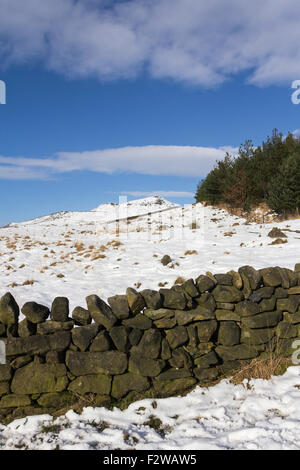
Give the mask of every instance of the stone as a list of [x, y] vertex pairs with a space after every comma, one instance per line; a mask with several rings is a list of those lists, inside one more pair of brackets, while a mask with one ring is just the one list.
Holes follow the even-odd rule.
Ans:
[[166, 337], [169, 345], [171, 349], [174, 349], [184, 344], [188, 341], [188, 334], [186, 328], [183, 326], [178, 326], [166, 332]]
[[66, 322], [69, 316], [69, 302], [68, 298], [64, 297], [56, 297], [53, 302], [51, 308], [51, 320], [61, 322]]
[[[71, 335], [70, 331], [61, 331], [47, 336], [49, 342], [50, 348], [49, 350], [56, 351], [64, 351], [70, 346], [71, 340]], [[29, 339], [32, 338], [31, 336]]]
[[202, 342], [206, 343], [210, 341], [214, 335], [217, 329], [217, 323], [214, 319], [210, 321], [205, 321], [199, 322], [195, 324], [197, 327], [197, 332], [199, 341]]
[[78, 394], [83, 395], [87, 393], [95, 393], [101, 395], [109, 395], [111, 390], [111, 386], [112, 378], [108, 375], [99, 374], [95, 375], [86, 375], [77, 377], [69, 384], [68, 389], [70, 391]]
[[184, 310], [186, 306], [187, 302], [187, 300], [184, 294], [176, 291], [172, 289], [164, 289], [164, 288], [159, 291], [162, 297], [163, 303], [163, 307], [166, 308], [174, 309], [179, 310]]
[[172, 316], [168, 317], [170, 318], [166, 317], [156, 321], [154, 321], [154, 325], [159, 329], [170, 329], [174, 327], [177, 323], [176, 318], [175, 318]]
[[[276, 268], [278, 271], [281, 278], [281, 284], [282, 288], [287, 289], [290, 287], [290, 279], [288, 273], [286, 269], [283, 269], [279, 267], [276, 267]], [[294, 273], [293, 274], [294, 276]]]
[[268, 237], [275, 238], [287, 238], [287, 235], [278, 228], [277, 227], [273, 227], [271, 231], [268, 233]]
[[190, 369], [192, 366], [192, 360], [188, 352], [182, 347], [183, 348], [178, 348], [172, 351], [172, 355], [170, 359], [169, 360], [169, 364], [174, 368], [181, 368]]
[[195, 378], [191, 377], [187, 377], [185, 378], [181, 378], [169, 380], [159, 380], [155, 379], [153, 382], [154, 389], [156, 393], [163, 397], [168, 397], [180, 394], [192, 388], [197, 382]]
[[65, 358], [65, 355], [63, 351], [49, 351], [46, 355], [46, 362], [49, 363], [63, 363]]
[[289, 297], [288, 296], [288, 293], [286, 289], [284, 289], [281, 287], [277, 287], [275, 290], [274, 295], [276, 299], [280, 299]]
[[211, 320], [215, 319], [215, 314], [213, 311], [209, 310], [204, 307], [200, 305], [199, 304], [196, 308], [188, 311], [176, 311], [175, 313], [175, 317], [177, 321], [178, 325], [182, 326], [183, 325], [197, 321], [207, 320]]
[[23, 355], [25, 356], [20, 356], [11, 361], [10, 364], [13, 369], [17, 369], [26, 365], [32, 361], [33, 359], [33, 357], [29, 355]]
[[10, 392], [10, 386], [9, 382], [0, 382], [0, 397], [4, 395], [8, 395]]
[[194, 363], [197, 367], [203, 369], [208, 368], [215, 365], [219, 363], [219, 360], [214, 351], [210, 351], [210, 352], [202, 356], [195, 358]]
[[243, 287], [242, 292], [245, 300], [248, 300], [251, 296], [253, 292], [251, 288], [250, 281], [242, 272], [241, 277], [243, 281]]
[[193, 371], [195, 376], [200, 383], [204, 383], [211, 382], [215, 381], [218, 377], [219, 375], [218, 369], [216, 368], [200, 369], [202, 368], [195, 368]]
[[237, 272], [233, 270], [232, 270], [228, 273], [232, 275], [232, 280], [233, 286], [240, 290], [243, 288], [243, 281], [241, 275]]
[[113, 313], [110, 307], [101, 299], [96, 295], [91, 295], [85, 298], [88, 306], [88, 310], [92, 318], [97, 324], [102, 325], [107, 329], [113, 327], [117, 321], [116, 317]]
[[0, 322], [5, 325], [16, 324], [18, 323], [19, 312], [19, 308], [13, 296], [8, 292], [5, 295], [1, 297], [0, 302]]
[[232, 303], [239, 302], [243, 300], [243, 296], [242, 292], [235, 287], [233, 286], [228, 286], [218, 285], [213, 289], [212, 294], [217, 302], [227, 302]]
[[24, 407], [30, 405], [31, 405], [31, 400], [29, 396], [28, 395], [14, 394], [9, 394], [2, 397], [0, 401], [0, 408], [9, 408]]
[[127, 355], [123, 352], [112, 350], [113, 351], [95, 352], [89, 352], [67, 351], [66, 358], [66, 364], [70, 372], [75, 376], [95, 374], [116, 375], [123, 374], [127, 369]]
[[239, 344], [240, 340], [241, 331], [239, 327], [235, 322], [231, 321], [226, 321], [220, 323], [218, 334], [218, 343], [225, 346], [233, 346], [237, 344]]
[[255, 303], [259, 303], [262, 299], [262, 298], [259, 294], [253, 293], [250, 295], [249, 295], [248, 299], [246, 300], [248, 300]]
[[251, 300], [245, 300], [243, 301], [238, 303], [235, 308], [235, 313], [239, 314], [240, 318], [253, 316], [261, 312], [258, 304], [250, 301]]
[[216, 303], [214, 298], [212, 294], [208, 292], [204, 292], [206, 293], [202, 293], [199, 297], [194, 298], [194, 301], [199, 305], [200, 305], [208, 310], [213, 311], [215, 311], [216, 307]]
[[234, 303], [218, 302], [216, 304], [216, 308], [222, 310], [232, 310], [232, 312], [235, 308], [235, 304]]
[[215, 286], [216, 285], [214, 281], [209, 277], [204, 275], [200, 275], [196, 280], [196, 284], [199, 291], [199, 292], [203, 293], [209, 291], [211, 291]]
[[126, 295], [116, 295], [108, 298], [108, 303], [110, 306], [113, 313], [118, 319], [122, 320], [128, 318], [130, 314], [129, 306], [128, 302], [127, 297]]
[[125, 327], [126, 326], [115, 326], [109, 330], [109, 334], [117, 350], [121, 351], [122, 352], [128, 352], [130, 348], [129, 337], [130, 329]]
[[215, 274], [214, 277], [216, 279], [217, 283], [218, 284], [222, 285], [231, 286], [233, 285], [233, 282], [232, 275], [228, 273], [226, 274]]
[[136, 291], [135, 289], [131, 288], [127, 288], [126, 293], [127, 298], [130, 310], [135, 315], [141, 312], [145, 307], [145, 303], [144, 299], [141, 294]]
[[237, 360], [250, 359], [254, 358], [258, 356], [258, 351], [254, 346], [246, 344], [240, 344], [233, 346], [223, 346], [221, 345], [216, 347], [215, 351], [220, 358], [224, 361], [230, 361]]
[[154, 290], [148, 289], [146, 289], [140, 292], [142, 296], [148, 309], [156, 310], [161, 308], [162, 304], [162, 300], [161, 295], [160, 293]]
[[107, 332], [106, 331], [102, 331], [95, 337], [90, 346], [89, 350], [92, 352], [101, 352], [108, 351], [111, 347], [111, 343], [110, 338]]
[[254, 293], [255, 294], [259, 295], [261, 299], [266, 299], [271, 298], [274, 293], [274, 287], [270, 287], [271, 286], [267, 287], [262, 287], [256, 290]]
[[155, 377], [161, 373], [164, 368], [166, 364], [164, 360], [157, 359], [157, 360], [142, 356], [139, 354], [131, 354], [129, 360], [128, 371], [145, 377]]
[[59, 322], [51, 320], [47, 321], [43, 322], [45, 323], [40, 323], [36, 326], [37, 328], [36, 330], [37, 334], [44, 335], [52, 334], [58, 332], [65, 331], [69, 331], [73, 329], [74, 325], [74, 321], [70, 320], [65, 322]]
[[6, 335], [6, 326], [4, 324], [0, 323], [0, 338], [3, 337], [7, 336]]
[[215, 311], [216, 319], [219, 321], [240, 321], [241, 319], [241, 315], [237, 312], [239, 311], [226, 310], [218, 309]]
[[135, 346], [139, 344], [140, 341], [142, 336], [143, 336], [143, 330], [137, 329], [132, 329], [129, 335], [129, 341], [131, 345], [131, 346]]
[[44, 322], [48, 317], [50, 313], [48, 307], [39, 304], [35, 302], [29, 302], [25, 303], [21, 310], [24, 315], [25, 315], [26, 319], [32, 323], [36, 324]]
[[187, 369], [182, 368], [180, 369], [175, 368], [171, 368], [157, 376], [155, 380], [158, 381], [164, 381], [177, 379], [182, 378], [191, 377], [191, 371]]
[[8, 338], [11, 337], [17, 337], [18, 335], [18, 325], [16, 324], [9, 324], [11, 325], [7, 325], [6, 330], [6, 335]]
[[160, 356], [162, 338], [161, 333], [158, 329], [150, 329], [145, 331], [138, 345], [132, 348], [132, 352], [139, 354], [143, 356], [148, 357], [153, 359], [157, 359]]
[[167, 266], [168, 264], [172, 262], [172, 260], [170, 256], [168, 255], [164, 255], [161, 259], [160, 261], [163, 266]]
[[23, 355], [30, 354], [44, 354], [50, 350], [50, 346], [48, 336], [34, 335], [27, 338], [11, 338], [6, 340], [6, 354], [8, 357], [13, 356]]
[[298, 286], [292, 287], [288, 289], [287, 294], [292, 295], [298, 295], [296, 294], [300, 295], [300, 285]]
[[154, 321], [159, 320], [165, 318], [170, 318], [175, 316], [175, 310], [165, 309], [166, 308], [162, 308], [155, 310], [149, 309], [145, 309], [143, 313], [144, 315]]
[[252, 345], [256, 345], [265, 344], [269, 342], [274, 336], [275, 334], [275, 330], [274, 328], [252, 329], [246, 328], [242, 328], [241, 333], [241, 343], [244, 343]]
[[214, 343], [210, 342], [206, 342], [208, 343], [199, 343], [196, 347], [190, 346], [189, 345], [186, 347], [185, 348], [189, 354], [195, 358], [200, 357], [204, 355], [209, 353], [214, 347]]
[[290, 313], [294, 313], [297, 311], [300, 304], [300, 296], [294, 295], [290, 295], [288, 298], [284, 299], [278, 299], [277, 302], [277, 309], [281, 311], [285, 311]]
[[294, 338], [298, 336], [298, 333], [299, 327], [288, 322], [282, 321], [277, 325], [276, 330], [276, 335], [280, 338], [288, 339], [290, 338]]
[[12, 370], [10, 366], [11, 365], [5, 364], [0, 364], [0, 381], [7, 381], [11, 379], [12, 377]]
[[38, 405], [45, 408], [61, 409], [69, 406], [73, 404], [76, 400], [77, 399], [72, 393], [65, 391], [66, 392], [54, 393], [48, 393], [40, 395], [38, 399], [37, 400]]
[[277, 325], [282, 318], [282, 312], [278, 311], [274, 311], [276, 312], [269, 312], [261, 313], [257, 315], [249, 317], [244, 317], [242, 320], [242, 325], [248, 328], [269, 328]]
[[299, 280], [297, 273], [296, 273], [290, 269], [284, 268], [280, 268], [284, 270], [287, 275], [289, 279], [289, 286], [290, 288], [295, 286], [299, 285], [298, 282], [298, 278]]
[[92, 324], [75, 328], [72, 331], [72, 343], [78, 347], [80, 351], [86, 351], [91, 343], [91, 341], [95, 338], [99, 331], [99, 325], [95, 323]]
[[266, 287], [276, 287], [281, 286], [282, 279], [280, 273], [276, 267], [271, 267], [269, 268], [261, 269], [260, 272], [261, 273], [263, 278], [263, 282]]
[[188, 295], [193, 298], [199, 296], [199, 291], [193, 280], [194, 279], [189, 279], [182, 284], [183, 291]]
[[72, 313], [72, 319], [74, 320], [75, 324], [81, 326], [85, 326], [91, 323], [92, 322], [92, 318], [88, 310], [83, 308], [83, 307], [78, 306], [76, 307], [75, 307]]
[[294, 270], [296, 274], [297, 273], [300, 272], [300, 263], [296, 263], [298, 264], [295, 264]]
[[276, 310], [276, 298], [274, 297], [272, 297], [268, 299], [263, 299], [259, 304], [260, 312], [262, 312], [273, 311], [275, 308]]
[[300, 323], [300, 310], [299, 310], [293, 314], [286, 312], [284, 312], [283, 317], [284, 321], [286, 321], [293, 324], [297, 324]]
[[143, 314], [137, 314], [136, 316], [122, 321], [122, 324], [127, 327], [140, 329], [141, 330], [146, 330], [151, 328], [152, 326], [152, 321], [147, 317]]
[[18, 325], [18, 333], [19, 337], [28, 337], [36, 334], [37, 329], [37, 325], [29, 321], [25, 318], [25, 319], [21, 321]]
[[251, 289], [254, 290], [258, 289], [260, 286], [262, 281], [262, 277], [261, 273], [252, 267], [250, 266], [244, 266], [238, 269], [239, 274], [244, 276], [249, 280], [250, 286]]
[[24, 394], [31, 394], [53, 392], [59, 392], [67, 389], [66, 388], [68, 383], [66, 366], [63, 364], [40, 364], [32, 362], [27, 365], [16, 370], [11, 385], [11, 389], [13, 393], [17, 394], [21, 392]]
[[171, 358], [172, 357], [172, 353], [170, 347], [166, 338], [163, 338], [162, 340], [161, 353], [161, 357], [163, 360], [167, 360]]
[[139, 392], [145, 391], [150, 388], [150, 384], [148, 378], [134, 373], [129, 372], [122, 375], [118, 375], [113, 377], [112, 388], [111, 394], [114, 398], [118, 399], [122, 398], [132, 391]]

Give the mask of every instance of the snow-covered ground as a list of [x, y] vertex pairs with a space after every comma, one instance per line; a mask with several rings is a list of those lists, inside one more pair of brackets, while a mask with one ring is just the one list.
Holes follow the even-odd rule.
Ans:
[[[49, 415], [34, 416], [16, 420], [5, 427], [0, 424], [0, 449], [30, 449], [48, 450], [52, 449], [77, 450], [111, 450], [115, 449], [176, 450], [233, 449], [263, 450], [286, 449], [296, 450], [300, 448], [300, 367], [290, 367], [283, 376], [276, 377], [269, 381], [259, 380], [252, 380], [246, 385], [234, 385], [225, 380], [210, 388], [198, 387], [186, 396], [155, 400], [147, 399], [133, 403], [124, 411], [115, 408], [111, 411], [104, 408], [85, 407], [82, 414], [77, 414], [73, 411], [68, 411], [65, 416], [54, 419]], [[158, 417], [161, 421], [155, 428], [149, 425]]]
[[[246, 220], [229, 215], [226, 211], [198, 205], [177, 206], [161, 198], [152, 197], [136, 201], [131, 201], [130, 206], [106, 204], [88, 212], [66, 212], [0, 228], [0, 264], [1, 294], [10, 291], [20, 305], [30, 300], [50, 306], [54, 296], [68, 296], [71, 309], [78, 305], [85, 306], [85, 296], [95, 293], [105, 300], [111, 295], [124, 294], [127, 286], [158, 289], [161, 282], [170, 288], [178, 277], [194, 278], [208, 271], [215, 273], [226, 272], [244, 265], [251, 265], [257, 268], [278, 265], [291, 268], [300, 261], [297, 257], [300, 245], [300, 219], [270, 224], [246, 224]], [[291, 230], [286, 232], [288, 243], [280, 245], [269, 245], [273, 241], [267, 235], [273, 226]], [[161, 265], [160, 260], [165, 253], [171, 256], [173, 262], [167, 266]]]
[[[36, 301], [50, 307], [55, 296], [69, 297], [71, 310], [78, 305], [85, 307], [85, 296], [95, 293], [105, 300], [112, 295], [125, 293], [127, 287], [160, 289], [161, 284], [171, 288], [177, 278], [194, 278], [206, 272], [223, 273], [247, 264], [259, 268], [276, 265], [291, 268], [300, 260], [300, 219], [268, 224], [247, 223], [244, 219], [229, 215], [225, 210], [204, 207], [200, 204], [181, 207], [156, 196], [120, 205], [106, 204], [87, 212], [64, 212], [0, 228], [0, 263], [1, 295], [10, 290], [21, 307], [26, 301]], [[0, 449], [20, 448], [39, 449], [47, 448], [106, 449], [170, 449], [243, 448], [247, 449], [300, 448], [300, 367], [291, 367], [285, 375], [266, 382], [258, 380], [252, 382], [251, 387], [235, 386], [226, 381], [208, 389], [198, 387], [187, 396], [157, 400], [157, 408], [153, 408], [151, 399], [132, 404], [126, 411], [86, 408], [80, 416], [71, 411], [55, 421], [56, 433], [47, 432], [47, 426], [53, 425], [51, 416], [31, 417], [15, 421], [7, 426], [0, 425]], [[282, 228], [287, 236], [287, 243], [271, 245], [273, 239], [267, 236], [272, 227]], [[161, 418], [163, 431], [159, 433], [145, 424], [151, 414]], [[166, 254], [170, 255], [172, 262], [164, 267], [159, 260]], [[105, 426], [96, 424], [105, 421]]]

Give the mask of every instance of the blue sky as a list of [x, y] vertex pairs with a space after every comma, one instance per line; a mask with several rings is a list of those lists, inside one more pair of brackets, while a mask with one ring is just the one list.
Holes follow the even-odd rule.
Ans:
[[[0, 77], [7, 85], [7, 103], [0, 106], [0, 225], [62, 210], [87, 210], [107, 201], [117, 202], [120, 194], [128, 194], [129, 199], [158, 192], [171, 200], [182, 204], [192, 202], [197, 183], [212, 168], [216, 158], [222, 158], [227, 147], [234, 149], [249, 138], [257, 145], [276, 128], [285, 133], [299, 128], [300, 107], [291, 103], [291, 82], [300, 78], [300, 65], [294, 45], [299, 31], [300, 6], [294, 0], [266, 2], [260, 9], [264, 21], [260, 26], [254, 4], [241, 7], [241, 2], [230, 0], [223, 12], [224, 0], [212, 1], [209, 8], [199, 0], [160, 0], [130, 0], [123, 2], [104, 2], [100, 0], [46, 0], [28, 0], [26, 6], [19, 0], [0, 0]], [[214, 13], [215, 17], [212, 29], [209, 24]]]

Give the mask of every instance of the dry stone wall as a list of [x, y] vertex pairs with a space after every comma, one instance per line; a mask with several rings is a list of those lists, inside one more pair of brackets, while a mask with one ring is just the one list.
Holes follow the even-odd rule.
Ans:
[[162, 288], [159, 292], [149, 289], [139, 292], [129, 287], [124, 295], [110, 297], [107, 304], [96, 295], [86, 297], [87, 308], [76, 307], [70, 316], [68, 299], [61, 297], [54, 299], [51, 308], [29, 301], [20, 309], [26, 318], [19, 322], [19, 307], [10, 293], [6, 293], [0, 300], [0, 339], [6, 350], [6, 363], [0, 365], [0, 410], [24, 410], [29, 413], [43, 409], [52, 410], [71, 404], [79, 397], [92, 396], [95, 404], [109, 404], [125, 398], [128, 402], [139, 397], [164, 397], [183, 393], [198, 384], [208, 384], [238, 368], [244, 363], [275, 350], [284, 356], [292, 355], [292, 343], [300, 336], [300, 263], [293, 270], [277, 267], [256, 270], [249, 266], [242, 267], [236, 272], [200, 275], [195, 281], [191, 279], [170, 289]]

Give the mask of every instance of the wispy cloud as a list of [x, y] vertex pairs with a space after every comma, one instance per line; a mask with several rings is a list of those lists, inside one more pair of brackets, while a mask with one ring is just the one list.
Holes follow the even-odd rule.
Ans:
[[186, 83], [209, 87], [214, 86], [240, 72], [248, 72], [248, 81], [257, 85], [285, 83], [300, 77], [300, 50], [298, 46], [300, 37], [300, 5], [298, 0], [253, 0], [249, 2], [238, 0], [139, 0], [116, 1], [95, 0], [0, 0], [0, 61], [3, 65], [28, 63], [32, 60], [43, 61], [47, 68], [71, 77], [96, 77], [102, 80], [134, 77], [145, 71], [152, 77], [160, 79], [169, 78]]
[[213, 148], [209, 147], [183, 146], [157, 146], [130, 147], [80, 152], [60, 152], [49, 158], [0, 157], [0, 178], [20, 179], [23, 174], [23, 179], [42, 179], [51, 178], [59, 174], [77, 171], [89, 171], [109, 174], [122, 173], [133, 173], [151, 175], [180, 176], [187, 177], [203, 177], [212, 169], [216, 161], [222, 159], [227, 151], [231, 153], [236, 153], [238, 148], [228, 147]]

